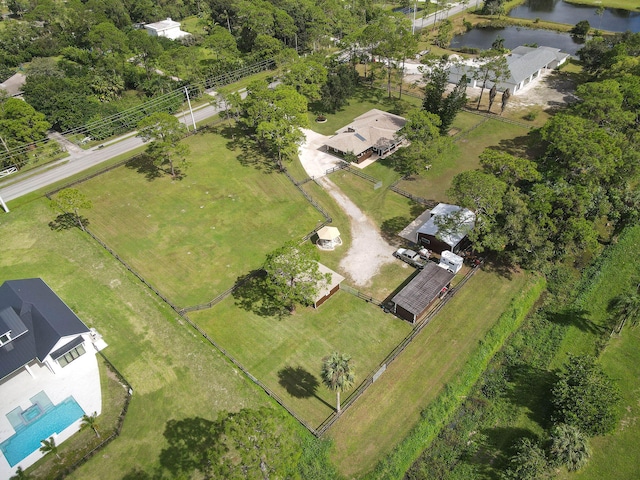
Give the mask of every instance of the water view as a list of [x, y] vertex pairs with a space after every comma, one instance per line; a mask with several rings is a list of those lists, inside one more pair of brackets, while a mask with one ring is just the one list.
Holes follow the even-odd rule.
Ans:
[[538, 18], [544, 20], [573, 25], [582, 20], [587, 20], [593, 28], [616, 32], [623, 32], [628, 30], [634, 32], [640, 32], [640, 11], [634, 12], [626, 10], [605, 8], [601, 16], [597, 14], [597, 8], [588, 6], [571, 4], [561, 0], [526, 0], [523, 4], [511, 10], [508, 16], [516, 18], [533, 19]]
[[583, 40], [575, 38], [568, 34], [548, 30], [530, 29], [513, 26], [501, 28], [488, 28], [474, 29], [464, 34], [456, 35], [451, 42], [451, 48], [456, 49], [464, 47], [470, 47], [482, 49], [489, 49], [498, 36], [504, 38], [504, 47], [508, 49], [513, 49], [521, 45], [534, 45], [558, 48], [562, 51], [575, 56], [576, 52], [581, 48], [584, 42]]

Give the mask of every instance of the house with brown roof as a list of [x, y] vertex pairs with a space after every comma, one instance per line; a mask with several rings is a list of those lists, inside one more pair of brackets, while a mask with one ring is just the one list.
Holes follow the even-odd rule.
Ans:
[[395, 150], [401, 143], [401, 139], [397, 136], [397, 132], [405, 125], [406, 121], [403, 117], [377, 109], [373, 109], [355, 118], [353, 122], [340, 129], [336, 134], [325, 141], [326, 151], [344, 158], [348, 153], [356, 156], [356, 163], [360, 163], [374, 155], [383, 156]]

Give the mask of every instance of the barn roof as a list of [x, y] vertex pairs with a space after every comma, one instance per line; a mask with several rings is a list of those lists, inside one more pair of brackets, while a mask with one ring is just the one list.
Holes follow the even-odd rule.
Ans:
[[331, 292], [331, 290], [344, 281], [344, 277], [322, 264], [318, 262], [319, 270], [321, 274], [330, 274], [331, 276], [329, 283], [322, 286], [319, 290], [314, 301], [316, 302]]
[[419, 316], [451, 281], [454, 276], [454, 274], [440, 267], [434, 262], [428, 262], [422, 271], [417, 275], [398, 293], [393, 297], [391, 301], [414, 315]]
[[[471, 210], [455, 205], [440, 203], [430, 211], [430, 216], [426, 222], [417, 229], [416, 233], [420, 233], [433, 236], [441, 240], [451, 247], [455, 247], [475, 226], [475, 215]], [[446, 232], [440, 232], [435, 218], [448, 216], [461, 211], [460, 222], [457, 229]]]

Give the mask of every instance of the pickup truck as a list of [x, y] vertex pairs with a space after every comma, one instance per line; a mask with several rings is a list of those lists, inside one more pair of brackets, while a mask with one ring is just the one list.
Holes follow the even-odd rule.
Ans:
[[427, 260], [424, 254], [421, 254], [410, 249], [400, 248], [395, 251], [393, 255], [403, 261], [419, 269], [423, 268], [426, 264]]

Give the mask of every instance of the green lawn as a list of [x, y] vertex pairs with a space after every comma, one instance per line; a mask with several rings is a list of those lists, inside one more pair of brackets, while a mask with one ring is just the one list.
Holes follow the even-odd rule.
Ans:
[[[415, 177], [400, 182], [399, 187], [421, 197], [447, 202], [451, 199], [445, 194], [454, 176], [461, 172], [478, 168], [479, 164], [479, 156], [486, 147], [497, 147], [521, 154], [526, 150], [525, 145], [528, 141], [526, 136], [530, 131], [526, 128], [492, 119], [483, 119], [472, 114], [464, 112], [458, 115], [465, 117], [470, 115], [481, 120], [480, 126], [466, 133], [462, 132], [455, 137], [457, 150], [449, 154], [433, 160], [431, 169]], [[464, 119], [465, 125], [474, 122]]]
[[585, 5], [598, 7], [602, 6], [606, 8], [625, 9], [625, 10], [636, 11], [640, 10], [640, 5], [638, 5], [637, 0], [566, 0], [570, 3], [573, 3], [581, 5]]
[[93, 201], [93, 209], [85, 213], [90, 222], [89, 228], [155, 287], [177, 305], [186, 306], [206, 302], [233, 285], [236, 279], [261, 265], [266, 254], [291, 239], [300, 239], [324, 219], [306, 200], [284, 175], [267, 172], [258, 155], [226, 149], [228, 140], [219, 135], [208, 133], [190, 137], [184, 141], [191, 147], [190, 166], [182, 180], [173, 181], [166, 173], [157, 178], [149, 178], [155, 171], [140, 163], [120, 168], [77, 186]]
[[229, 297], [212, 309], [193, 313], [188, 315], [250, 372], [280, 396], [288, 406], [315, 427], [331, 414], [335, 405], [335, 395], [320, 384], [319, 373], [323, 357], [334, 351], [346, 352], [352, 356], [357, 370], [357, 382], [362, 381], [411, 330], [410, 324], [384, 312], [379, 308], [345, 292], [339, 292], [317, 309], [299, 307], [293, 315], [282, 318], [262, 315], [240, 308], [234, 298]]
[[214, 419], [219, 411], [264, 405], [267, 399], [196, 334], [182, 323], [172, 311], [91, 239], [76, 229], [54, 233], [47, 224], [56, 216], [43, 198], [22, 204], [0, 218], [0, 241], [4, 247], [0, 258], [0, 276], [3, 280], [36, 277], [42, 277], [51, 287], [88, 326], [97, 328], [109, 346], [104, 352], [133, 386], [134, 392], [121, 436], [70, 478], [120, 479], [135, 466], [148, 471], [158, 466], [159, 455], [166, 444], [162, 434], [168, 420], [196, 416]]
[[[378, 460], [390, 452], [397, 443], [404, 438], [419, 419], [421, 410], [432, 401], [446, 384], [453, 379], [464, 366], [468, 357], [514, 297], [523, 289], [527, 282], [527, 276], [523, 274], [514, 274], [510, 280], [498, 274], [479, 271], [388, 368], [379, 380], [372, 385], [329, 431], [329, 435], [336, 442], [332, 457], [341, 473], [349, 478], [361, 476], [373, 468]], [[491, 301], [479, 301], [479, 299], [491, 299]]]
[[375, 88], [359, 87], [354, 98], [349, 100], [349, 104], [334, 114], [327, 113], [323, 113], [327, 120], [325, 123], [319, 123], [315, 121], [317, 114], [310, 112], [308, 115], [310, 127], [313, 130], [324, 135], [333, 135], [338, 130], [351, 122], [356, 117], [374, 108], [400, 115], [404, 115], [410, 110], [420, 106], [420, 100], [415, 98], [406, 96], [399, 100], [396, 98], [389, 99], [385, 91]]

